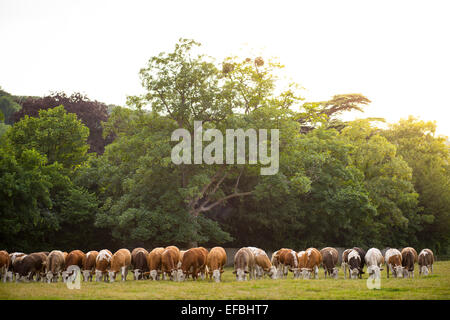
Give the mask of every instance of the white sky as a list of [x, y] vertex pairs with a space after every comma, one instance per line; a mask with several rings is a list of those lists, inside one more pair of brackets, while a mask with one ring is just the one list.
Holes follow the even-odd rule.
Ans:
[[308, 101], [328, 100], [335, 94], [361, 93], [373, 101], [364, 114], [358, 113], [345, 118], [376, 116], [394, 122], [411, 114], [425, 120], [437, 120], [438, 132], [450, 136], [449, 101], [447, 95], [450, 83], [450, 1], [246, 1], [131, 1], [68, 0], [50, 1], [0, 0], [0, 87], [15, 95], [46, 95], [52, 91], [83, 92], [90, 98], [104, 102], [125, 105], [126, 96], [142, 93], [138, 73], [150, 57], [162, 51], [172, 50], [179, 37], [192, 38], [202, 43], [202, 52], [219, 59], [227, 55], [237, 55], [246, 50], [260, 52], [264, 57], [275, 56], [285, 65], [286, 74], [307, 89], [304, 94]]

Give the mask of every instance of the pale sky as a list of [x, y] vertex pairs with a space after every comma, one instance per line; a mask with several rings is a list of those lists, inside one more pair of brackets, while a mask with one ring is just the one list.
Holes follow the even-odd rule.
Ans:
[[336, 94], [361, 93], [373, 102], [364, 112], [348, 115], [344, 118], [383, 117], [392, 123], [411, 114], [424, 120], [437, 120], [438, 132], [450, 136], [450, 103], [448, 98], [450, 70], [450, 1], [245, 1], [146, 1], [54, 0], [0, 0], [0, 86], [11, 94], [44, 96], [52, 91], [83, 92], [90, 98], [110, 104], [125, 105], [126, 96], [142, 93], [138, 73], [150, 57], [164, 51], [171, 51], [180, 37], [191, 38], [202, 43], [201, 51], [219, 60], [227, 55], [239, 55], [247, 50], [260, 53], [264, 57], [276, 57], [286, 66], [284, 74], [305, 88], [304, 95], [307, 101], [327, 100]]

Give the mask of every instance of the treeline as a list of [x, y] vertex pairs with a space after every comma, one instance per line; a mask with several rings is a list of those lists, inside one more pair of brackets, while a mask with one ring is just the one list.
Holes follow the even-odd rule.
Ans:
[[[17, 97], [0, 90], [0, 247], [12, 251], [32, 251], [58, 249], [94, 249], [144, 246], [148, 248], [172, 244], [184, 247], [195, 245], [210, 246], [218, 245], [237, 247], [250, 245], [273, 250], [283, 247], [300, 248], [329, 246], [344, 247], [427, 247], [439, 254], [449, 254], [450, 218], [450, 190], [449, 145], [444, 137], [437, 136], [435, 123], [409, 118], [381, 129], [375, 125], [382, 119], [369, 119], [345, 122], [338, 119], [341, 113], [352, 110], [362, 110], [370, 101], [361, 94], [336, 95], [330, 101], [304, 102], [294, 82], [281, 89], [277, 76], [283, 65], [270, 60], [230, 57], [218, 65], [211, 57], [191, 53], [198, 43], [181, 39], [173, 52], [153, 56], [139, 74], [146, 94], [128, 97], [128, 107], [108, 106], [79, 94], [68, 96], [60, 92], [46, 97]], [[225, 134], [225, 129], [280, 129], [279, 172], [271, 176], [260, 176], [261, 165], [173, 164], [171, 160], [172, 147], [178, 142], [171, 141], [172, 131], [182, 127], [193, 133], [193, 120], [202, 120], [204, 129], [214, 128]]]

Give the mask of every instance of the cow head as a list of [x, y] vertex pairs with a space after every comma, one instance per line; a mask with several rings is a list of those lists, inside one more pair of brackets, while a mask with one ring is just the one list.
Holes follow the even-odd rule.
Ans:
[[277, 279], [278, 277], [278, 272], [276, 268], [274, 267], [276, 266], [271, 266], [269, 270], [265, 272], [269, 275], [269, 277], [272, 279]]
[[134, 269], [133, 272], [134, 280], [138, 280], [142, 278], [143, 278], [143, 271], [139, 269]]
[[428, 267], [426, 266], [422, 266], [420, 267], [421, 273], [422, 275], [427, 276], [428, 276], [429, 272]]
[[405, 269], [404, 267], [397, 265], [399, 266], [394, 266], [393, 268], [393, 272], [394, 276], [398, 278], [402, 278], [404, 273]]
[[117, 273], [116, 271], [108, 271], [109, 281], [111, 283], [115, 281]]
[[330, 275], [332, 278], [337, 279], [338, 279], [338, 273], [339, 269], [337, 267], [333, 267], [332, 271]]
[[358, 268], [350, 268], [350, 272], [351, 274], [350, 278], [353, 279], [357, 279], [360, 273], [360, 269]]
[[102, 281], [103, 277], [103, 272], [99, 270], [95, 270], [96, 283], [97, 282], [98, 282]]
[[181, 282], [182, 280], [183, 282], [186, 278], [186, 273], [188, 272], [183, 272], [183, 270], [182, 269], [178, 269], [176, 275], [176, 279]]
[[151, 270], [150, 273], [150, 278], [154, 280], [157, 280], [158, 278], [158, 271], [156, 270]]
[[312, 275], [312, 271], [314, 271], [310, 268], [301, 268], [300, 274], [303, 280], [304, 279], [311, 279]]
[[236, 274], [236, 277], [237, 281], [245, 281], [246, 279], [246, 274], [250, 273], [246, 270], [239, 268], [236, 270], [232, 272]]
[[212, 278], [213, 278], [215, 282], [220, 282], [221, 278], [221, 273], [219, 269], [217, 269], [213, 271], [212, 274]]
[[[46, 279], [46, 281], [47, 283], [56, 282], [55, 279], [55, 275], [52, 273], [54, 272], [48, 271], [45, 277]], [[56, 279], [57, 281], [57, 278]]]
[[82, 273], [83, 278], [84, 282], [88, 282], [91, 278], [92, 272], [91, 270], [83, 270]]
[[368, 266], [367, 271], [369, 275], [369, 277], [377, 278], [381, 278], [381, 272], [383, 269], [376, 265], [370, 265], [372, 266]]

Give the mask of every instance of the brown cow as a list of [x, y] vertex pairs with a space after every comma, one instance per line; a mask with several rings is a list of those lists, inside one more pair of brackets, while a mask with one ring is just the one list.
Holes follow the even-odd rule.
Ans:
[[246, 247], [245, 247], [238, 250], [234, 257], [234, 269], [233, 273], [237, 275], [236, 276], [237, 281], [243, 281], [247, 280], [246, 274], [249, 274], [249, 279], [253, 279], [256, 278], [255, 271], [255, 259], [254, 255], [252, 251]]
[[83, 278], [85, 282], [90, 281], [92, 281], [93, 275], [95, 274], [96, 260], [97, 257], [99, 253], [98, 251], [90, 251], [86, 253], [87, 254], [83, 257], [82, 264], [82, 272]]
[[338, 260], [338, 251], [334, 248], [330, 247], [326, 247], [319, 251], [322, 257], [322, 263], [323, 265], [325, 278], [327, 278], [327, 274], [331, 277], [335, 279], [339, 278], [338, 277], [338, 268], [336, 267]]
[[106, 249], [102, 249], [97, 256], [96, 261], [95, 269], [96, 281], [97, 282], [101, 281], [103, 278], [106, 283], [108, 280], [108, 274], [107, 270], [108, 270], [110, 266], [110, 262], [112, 257], [112, 253], [108, 250]]
[[109, 280], [111, 283], [115, 281], [116, 276], [118, 272], [120, 272], [122, 281], [126, 281], [127, 273], [128, 273], [128, 269], [131, 265], [131, 254], [129, 250], [124, 248], [123, 249], [119, 249], [111, 258], [110, 264], [110, 268], [108, 273], [109, 275]]
[[162, 271], [163, 275], [163, 279], [166, 280], [167, 278], [166, 274], [167, 275], [169, 275], [169, 279], [175, 281], [177, 280], [177, 268], [179, 260], [179, 251], [177, 251], [172, 248], [166, 248], [161, 255]]
[[27, 281], [32, 280], [34, 275], [38, 275], [36, 280], [39, 280], [40, 273], [45, 269], [47, 257], [45, 254], [39, 252], [37, 253], [31, 253], [30, 255], [26, 255], [22, 257], [18, 257], [16, 258], [14, 267], [15, 271], [18, 275], [18, 277], [16, 277], [16, 281], [23, 279]]
[[179, 258], [177, 259], [180, 259], [180, 251], [178, 247], [171, 245], [172, 246], [168, 246], [164, 249], [170, 249], [175, 250]]
[[11, 263], [11, 259], [7, 251], [3, 250], [1, 251], [0, 252], [0, 277], [2, 277], [2, 281], [5, 282], [6, 282], [7, 278], [7, 274]]
[[294, 277], [295, 279], [298, 275], [298, 259], [297, 254], [294, 250], [285, 248], [281, 248], [283, 249], [278, 250], [277, 255], [279, 264], [279, 268], [283, 271], [279, 273], [281, 273], [283, 277], [287, 278], [288, 272], [289, 271], [293, 272], [294, 273]]
[[319, 251], [315, 248], [308, 248], [302, 256], [302, 258], [298, 264], [298, 268], [300, 271], [299, 276], [301, 275], [303, 279], [312, 279], [312, 274], [314, 271], [314, 278], [318, 280], [318, 269], [322, 261], [322, 257]]
[[182, 261], [184, 254], [187, 250], [180, 250], [179, 257], [179, 261], [177, 266], [178, 270], [181, 266]]
[[149, 271], [148, 266], [147, 260], [148, 252], [146, 249], [142, 248], [134, 248], [131, 254], [131, 263], [133, 270], [133, 274], [134, 280], [144, 279], [144, 278]]
[[227, 255], [225, 250], [221, 247], [213, 247], [208, 254], [207, 259], [207, 263], [206, 263], [209, 270], [209, 275], [210, 279], [214, 279], [216, 283], [217, 282], [220, 282], [221, 278], [221, 274], [224, 272], [223, 268], [227, 261]]
[[178, 281], [184, 281], [187, 275], [191, 273], [193, 280], [197, 280], [199, 272], [205, 274], [205, 270], [207, 258], [207, 254], [204, 248], [199, 247], [197, 248], [192, 248], [188, 250], [184, 253], [182, 263], [180, 268], [177, 272], [177, 277]]
[[71, 268], [73, 270], [69, 271], [68, 268], [71, 266], [76, 266], [80, 268], [81, 269], [82, 267], [83, 259], [85, 255], [82, 251], [78, 250], [72, 250], [65, 258], [65, 269], [62, 273], [62, 276], [63, 282], [67, 282], [68, 277], [74, 276], [73, 275], [75, 271], [75, 270]]
[[9, 253], [10, 261], [9, 270], [7, 273], [7, 281], [13, 281], [15, 277], [16, 279], [17, 281], [18, 275], [16, 271], [15, 272], [15, 267], [22, 258], [26, 256], [26, 254], [21, 252], [15, 252], [10, 254]]
[[262, 277], [267, 274], [268, 275], [273, 279], [277, 279], [277, 272], [276, 268], [272, 264], [267, 255], [265, 251], [259, 248], [253, 247], [248, 247], [252, 252], [254, 254], [255, 260], [255, 266], [256, 278], [258, 279]]
[[408, 279], [411, 275], [413, 279], [414, 277], [414, 264], [416, 259], [414, 254], [415, 250], [411, 247], [407, 247], [402, 249], [401, 253], [402, 257], [402, 265], [404, 268], [403, 273], [404, 271], [404, 277]]
[[162, 254], [163, 253], [165, 249], [161, 247], [157, 247], [159, 248], [154, 248], [147, 256], [147, 262], [149, 270], [150, 279], [157, 280], [159, 280], [159, 276], [162, 272], [162, 264], [161, 260]]
[[65, 261], [64, 256], [62, 251], [56, 250], [52, 250], [54, 251], [51, 251], [47, 258], [46, 275], [46, 281], [49, 283], [53, 282], [57, 282], [59, 277], [61, 273], [65, 268]]
[[433, 271], [434, 255], [432, 251], [429, 249], [423, 249], [420, 253], [418, 257], [419, 271], [419, 275], [422, 275], [427, 276], [429, 272], [430, 269], [432, 274]]
[[396, 249], [388, 249], [385, 254], [385, 260], [387, 272], [387, 278], [389, 278], [389, 271], [391, 271], [394, 276], [394, 277], [398, 277], [402, 278], [404, 269], [402, 266], [402, 256], [400, 251]]

